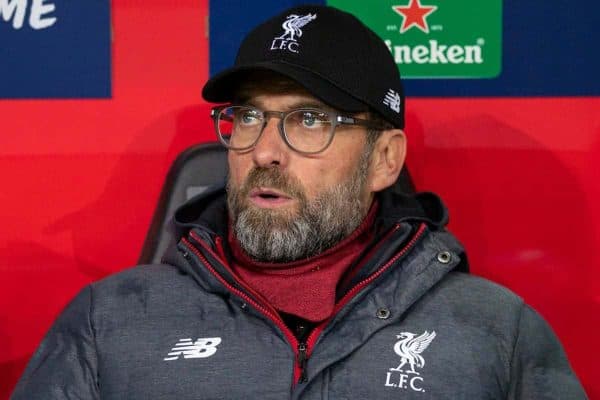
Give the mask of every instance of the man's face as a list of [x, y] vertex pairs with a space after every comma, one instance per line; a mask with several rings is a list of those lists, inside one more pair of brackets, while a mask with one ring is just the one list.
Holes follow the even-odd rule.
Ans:
[[[279, 118], [270, 118], [255, 148], [245, 151], [229, 151], [228, 157], [230, 172], [228, 187], [228, 206], [237, 238], [244, 250], [258, 261], [284, 262], [310, 257], [332, 246], [348, 235], [360, 224], [367, 212], [373, 196], [366, 189], [369, 155], [364, 127], [337, 127], [333, 140], [329, 147], [321, 153], [310, 155], [299, 154], [287, 146], [278, 130]], [[269, 111], [285, 111], [306, 106], [332, 111], [309, 94], [268, 94], [257, 92], [250, 95], [247, 104]]]

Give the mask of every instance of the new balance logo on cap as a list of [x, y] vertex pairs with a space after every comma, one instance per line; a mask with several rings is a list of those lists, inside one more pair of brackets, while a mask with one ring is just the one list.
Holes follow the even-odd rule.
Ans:
[[212, 338], [199, 338], [195, 341], [189, 338], [180, 339], [163, 360], [167, 361], [178, 360], [182, 355], [184, 359], [199, 358], [206, 358], [215, 354], [217, 350], [217, 347], [222, 341], [220, 337], [216, 337]]
[[281, 36], [275, 38], [272, 43], [270, 50], [287, 50], [295, 53], [299, 53], [299, 45], [296, 38], [302, 36], [302, 32], [301, 28], [317, 18], [317, 15], [309, 13], [303, 16], [292, 14], [288, 16], [282, 25], [284, 32]]
[[401, 98], [399, 94], [395, 91], [393, 89], [389, 89], [383, 100], [383, 104], [388, 106], [391, 109], [397, 113], [400, 113], [401, 103]]

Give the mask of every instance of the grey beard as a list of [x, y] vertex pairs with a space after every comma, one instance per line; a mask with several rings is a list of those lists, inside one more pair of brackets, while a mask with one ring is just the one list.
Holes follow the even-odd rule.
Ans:
[[[314, 200], [308, 201], [304, 195], [300, 185], [295, 179], [283, 176], [279, 170], [271, 169], [256, 169], [251, 172], [244, 187], [237, 189], [228, 184], [228, 204], [235, 234], [242, 249], [255, 260], [266, 262], [288, 262], [310, 257], [329, 249], [352, 233], [362, 222], [368, 211], [368, 204], [363, 204], [362, 198], [368, 172], [369, 152], [362, 156], [354, 172], [347, 180], [332, 187], [319, 194]], [[262, 185], [284, 189], [299, 200], [297, 216], [287, 212], [260, 209], [246, 206], [243, 202], [250, 188]]]

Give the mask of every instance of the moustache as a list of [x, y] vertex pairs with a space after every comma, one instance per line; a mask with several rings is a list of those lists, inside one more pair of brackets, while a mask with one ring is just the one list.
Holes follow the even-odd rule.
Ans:
[[268, 187], [283, 192], [288, 196], [296, 199], [302, 202], [306, 202], [306, 195], [301, 181], [297, 178], [283, 172], [278, 168], [268, 168], [254, 167], [249, 173], [239, 191], [242, 198], [247, 198], [251, 190], [262, 187]]

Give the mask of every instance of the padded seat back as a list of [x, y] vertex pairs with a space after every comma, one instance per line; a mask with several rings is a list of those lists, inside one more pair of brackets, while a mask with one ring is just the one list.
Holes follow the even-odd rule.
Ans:
[[172, 231], [169, 226], [172, 216], [177, 208], [191, 198], [201, 193], [209, 187], [226, 181], [228, 169], [227, 164], [227, 151], [220, 143], [211, 142], [192, 146], [181, 153], [174, 162], [167, 175], [150, 227], [143, 245], [141, 255], [137, 263], [144, 264], [159, 263], [162, 256], [167, 247], [172, 240]]

